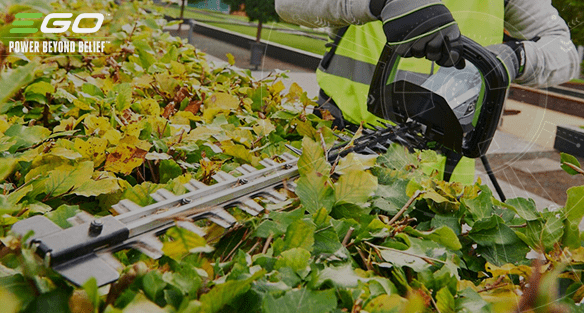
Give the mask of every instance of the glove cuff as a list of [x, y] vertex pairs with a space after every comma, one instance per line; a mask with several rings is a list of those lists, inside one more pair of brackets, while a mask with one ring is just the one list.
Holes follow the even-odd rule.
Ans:
[[509, 82], [513, 82], [518, 76], [519, 70], [519, 61], [517, 56], [514, 51], [509, 45], [503, 44], [498, 44], [494, 45], [488, 46], [486, 48], [495, 54], [503, 63], [506, 68], [509, 75]]
[[503, 44], [506, 45], [510, 47], [514, 52], [517, 58], [518, 64], [516, 79], [522, 76], [525, 70], [526, 60], [526, 55], [523, 43], [520, 41], [512, 40], [514, 41], [508, 41]]
[[407, 14], [424, 8], [430, 5], [437, 4], [442, 4], [440, 0], [387, 0], [385, 5], [381, 13], [381, 19], [384, 21], [393, 20], [391, 19], [399, 18]]

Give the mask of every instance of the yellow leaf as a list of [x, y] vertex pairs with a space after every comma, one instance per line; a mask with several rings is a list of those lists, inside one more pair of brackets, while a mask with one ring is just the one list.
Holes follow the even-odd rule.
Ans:
[[136, 87], [148, 88], [152, 86], [150, 85], [153, 81], [153, 80], [152, 76], [148, 75], [142, 75], [137, 77], [136, 77], [132, 80], [132, 84]]
[[169, 229], [166, 233], [170, 240], [169, 242], [164, 242], [162, 250], [164, 254], [175, 260], [179, 261], [186, 255], [192, 252], [209, 252], [213, 249], [207, 245], [206, 240], [194, 233], [182, 228], [174, 227]]
[[339, 163], [335, 169], [335, 172], [339, 174], [343, 174], [347, 172], [352, 170], [363, 171], [368, 169], [372, 167], [376, 164], [377, 159], [377, 155], [365, 155], [354, 153], [349, 153], [346, 157], [341, 159]]
[[106, 150], [108, 141], [106, 139], [97, 137], [92, 137], [85, 141], [79, 138], [75, 138], [74, 144], [75, 150], [80, 153], [85, 158], [94, 161], [95, 168], [99, 166], [105, 161], [106, 155]]
[[103, 138], [107, 140], [109, 145], [118, 145], [120, 140], [122, 136], [120, 132], [119, 131], [114, 129], [111, 129], [105, 132], [105, 134], [100, 138]]
[[516, 266], [512, 264], [506, 264], [500, 267], [498, 267], [488, 262], [487, 262], [485, 266], [486, 270], [494, 276], [492, 277], [496, 277], [508, 275], [516, 275], [521, 276], [525, 278], [529, 278], [532, 273], [532, 268], [526, 265], [522, 265]]
[[126, 144], [126, 145], [138, 148], [142, 150], [149, 151], [152, 146], [149, 142], [144, 140], [140, 140], [138, 137], [134, 136], [125, 135], [119, 142], [120, 145]]
[[111, 125], [109, 121], [109, 120], [104, 117], [98, 117], [94, 115], [89, 115], [84, 119], [84, 124], [86, 128], [87, 129], [86, 134], [94, 134], [100, 136], [104, 135], [107, 131], [112, 129]]
[[224, 146], [222, 147], [225, 154], [232, 156], [245, 161], [247, 163], [252, 163], [252, 153], [245, 147], [241, 145], [235, 144], [236, 145]]
[[272, 94], [277, 95], [278, 95], [285, 89], [285, 85], [280, 80], [273, 84], [271, 88]]
[[72, 151], [68, 149], [61, 147], [54, 147], [50, 150], [49, 154], [55, 156], [71, 160], [73, 160], [83, 157], [80, 153]]
[[289, 100], [298, 100], [303, 93], [304, 92], [302, 88], [295, 82], [290, 86], [287, 96], [286, 94], [286, 98]]
[[175, 61], [170, 61], [171, 69], [172, 74], [179, 75], [181, 75], [185, 73], [186, 69], [184, 65]]
[[116, 173], [120, 173], [128, 175], [133, 171], [133, 169], [139, 166], [143, 163], [147, 151], [139, 148], [135, 146], [126, 144], [119, 144], [114, 151], [107, 156], [105, 168], [106, 171], [110, 171]]
[[150, 98], [141, 102], [140, 105], [142, 109], [142, 114], [149, 115], [160, 115], [161, 113], [161, 109], [156, 100]]
[[170, 118], [171, 123], [177, 125], [190, 125], [190, 122], [193, 121], [198, 122], [196, 121], [201, 121], [201, 117], [197, 116], [195, 116], [192, 112], [184, 111], [179, 111]]
[[235, 64], [235, 60], [234, 56], [230, 53], [227, 53], [226, 56], [228, 60], [228, 63], [233, 66]]
[[77, 126], [78, 122], [74, 117], [69, 117], [68, 119], [64, 119], [60, 121], [60, 124], [53, 129], [53, 133], [67, 131], [74, 129]]
[[277, 129], [276, 128], [268, 119], [259, 119], [253, 129], [257, 136], [260, 137], [266, 136]]
[[108, 179], [93, 180], [89, 180], [73, 190], [74, 194], [87, 197], [113, 193], [119, 191], [121, 188], [118, 182], [119, 178], [106, 178]]
[[192, 142], [196, 142], [200, 140], [206, 140], [210, 138], [210, 137], [219, 133], [219, 130], [204, 126], [199, 126], [199, 127], [192, 129], [184, 138], [184, 140]]
[[342, 202], [353, 203], [357, 204], [366, 202], [369, 196], [373, 195], [376, 190], [378, 185], [377, 178], [370, 173], [365, 171], [356, 170], [348, 172], [347, 174], [341, 176], [339, 180], [334, 184], [336, 203]]
[[235, 97], [229, 94], [220, 92], [214, 94], [210, 97], [206, 99], [204, 103], [206, 107], [216, 107], [226, 111], [231, 110], [236, 110], [239, 106], [239, 100]]
[[62, 165], [47, 173], [47, 178], [45, 182], [45, 192], [47, 195], [58, 196], [68, 192], [81, 185], [91, 178], [93, 171], [94, 165], [92, 161], [87, 161], [74, 165], [76, 166], [66, 165]]

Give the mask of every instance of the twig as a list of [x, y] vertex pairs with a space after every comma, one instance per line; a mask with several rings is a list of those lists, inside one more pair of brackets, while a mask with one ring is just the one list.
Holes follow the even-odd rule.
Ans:
[[[414, 254], [401, 250], [385, 247], [381, 247], [385, 250], [391, 251], [414, 257], [416, 257], [421, 259], [427, 263], [433, 266], [435, 262], [439, 263], [446, 264], [446, 262], [438, 259], [422, 256]], [[364, 242], [374, 248], [377, 252], [379, 250], [378, 247], [368, 242]]]
[[266, 241], [266, 242], [262, 250], [262, 254], [266, 254], [270, 245], [271, 242], [273, 238], [273, 234], [270, 234]]
[[527, 227], [527, 226], [526, 222], [525, 224], [519, 225], [510, 225], [507, 227], [512, 228], [523, 228]]
[[326, 143], [323, 136], [322, 132], [319, 130], [318, 132], [319, 134], [321, 146], [323, 150], [325, 157], [325, 159], [329, 160], [328, 159], [328, 152], [326, 147]]
[[569, 167], [578, 173], [584, 175], [584, 170], [573, 164], [565, 162], [563, 162], [562, 165], [565, 165]]
[[367, 269], [371, 271], [374, 271], [373, 267], [371, 265], [368, 260], [365, 256], [361, 250], [362, 249], [357, 248], [357, 251], [362, 259]]
[[352, 227], [350, 227], [344, 238], [342, 242], [342, 245], [346, 248], [349, 241], [351, 236], [355, 229]]
[[401, 210], [390, 220], [388, 224], [390, 225], [392, 224], [400, 218], [411, 205], [420, 195], [424, 193], [423, 191], [417, 190], [414, 194], [407, 202]]
[[260, 245], [260, 241], [258, 240], [252, 247], [248, 252], [249, 255], [250, 253], [250, 256], [252, 252]]
[[438, 307], [437, 304], [433, 298], [431, 294], [429, 297], [431, 300], [432, 305], [433, 305], [438, 313], [442, 313], [441, 312]]
[[229, 261], [230, 260], [232, 256], [239, 247], [246, 239], [248, 232], [247, 228], [242, 238], [239, 242], [230, 252], [225, 259], [225, 260]]

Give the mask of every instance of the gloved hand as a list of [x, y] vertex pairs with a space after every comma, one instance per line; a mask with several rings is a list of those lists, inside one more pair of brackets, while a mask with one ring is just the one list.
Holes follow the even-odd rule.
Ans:
[[526, 64], [525, 51], [523, 45], [520, 41], [510, 41], [502, 44], [498, 44], [485, 47], [495, 54], [504, 64], [508, 74], [510, 83], [522, 75]]
[[421, 58], [425, 57], [441, 66], [463, 68], [465, 64], [462, 54], [463, 47], [460, 41], [461, 34], [457, 24], [449, 10], [438, 0], [387, 0], [379, 16], [383, 23], [383, 27], [389, 44], [398, 46], [396, 52], [403, 57], [413, 57]]

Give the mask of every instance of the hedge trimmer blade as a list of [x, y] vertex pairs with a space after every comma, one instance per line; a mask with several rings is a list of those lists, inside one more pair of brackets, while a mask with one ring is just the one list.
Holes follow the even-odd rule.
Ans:
[[[77, 286], [83, 285], [90, 277], [95, 277], [99, 287], [113, 282], [119, 278], [120, 263], [113, 257], [112, 253], [123, 249], [134, 248], [154, 259], [161, 258], [163, 245], [157, 237], [173, 226], [177, 226], [204, 237], [205, 231], [190, 221], [205, 219], [227, 229], [239, 222], [225, 209], [236, 206], [254, 217], [265, 210], [258, 200], [277, 203], [287, 200], [287, 196], [277, 191], [284, 188], [293, 192], [296, 185], [292, 180], [298, 176], [297, 158], [286, 153], [274, 158], [282, 162], [266, 159], [259, 163], [265, 168], [258, 169], [246, 164], [235, 169], [242, 175], [235, 177], [225, 172], [217, 172], [213, 177], [217, 183], [210, 186], [196, 180], [192, 180], [183, 186], [190, 192], [182, 195], [176, 195], [165, 189], [161, 189], [150, 195], [156, 203], [143, 207], [129, 200], [122, 200], [111, 208], [116, 215], [97, 218], [85, 212], [81, 212], [68, 220], [72, 227], [63, 229], [44, 216], [35, 216], [18, 222], [12, 227], [13, 231], [23, 236], [34, 230], [28, 242], [40, 257], [44, 258], [45, 263]], [[363, 131], [363, 136], [333, 147], [328, 154], [330, 163], [352, 152], [370, 152], [374, 150], [386, 150], [391, 143], [398, 142], [413, 148], [422, 148], [426, 143], [416, 133], [418, 125], [411, 123], [401, 127], [392, 126]]]

